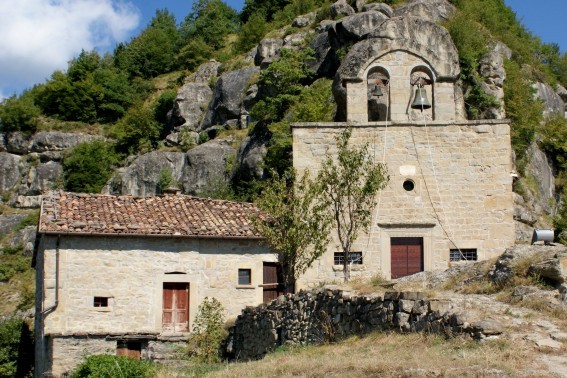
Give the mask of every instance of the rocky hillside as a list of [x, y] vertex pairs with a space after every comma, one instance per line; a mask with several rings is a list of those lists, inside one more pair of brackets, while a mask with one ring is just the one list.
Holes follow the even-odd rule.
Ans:
[[[556, 117], [564, 118], [567, 98], [561, 75], [554, 75], [553, 67], [524, 57], [526, 53], [517, 51], [516, 40], [489, 25], [479, 26], [487, 36], [472, 58], [466, 54], [472, 43], [460, 34], [459, 25], [468, 12], [480, 12], [481, 8], [471, 8], [476, 2], [437, 0], [383, 1], [287, 1], [278, 9], [269, 11], [261, 23], [255, 16], [257, 2], [251, 1], [240, 16], [240, 25], [230, 14], [231, 26], [219, 38], [226, 42], [211, 50], [213, 41], [204, 40], [200, 50], [195, 48], [200, 22], [212, 22], [206, 8], [196, 9], [179, 30], [172, 29], [167, 12], [160, 13], [142, 34], [116, 51], [110, 64], [94, 54], [84, 53], [71, 63], [67, 73], [53, 76], [49, 81], [1, 105], [0, 174], [2, 244], [7, 248], [19, 248], [28, 256], [34, 236], [31, 227], [21, 224], [38, 206], [41, 192], [55, 188], [143, 196], [156, 195], [169, 186], [176, 186], [186, 194], [251, 200], [272, 168], [281, 172], [290, 166], [291, 151], [289, 123], [295, 121], [326, 121], [343, 119], [346, 99], [337, 72], [345, 55], [368, 37], [389, 34], [379, 28], [385, 21], [397, 17], [413, 17], [438, 23], [448, 28], [459, 50], [462, 73], [461, 91], [465, 101], [463, 112], [469, 118], [512, 118], [516, 132], [518, 175], [515, 215], [518, 241], [529, 241], [533, 227], [551, 227], [560, 206], [563, 168], [547, 142], [550, 136], [539, 136], [539, 126]], [[84, 102], [81, 110], [61, 109], [64, 91], [53, 89], [63, 81], [71, 88], [90, 74], [96, 79], [102, 70], [123, 86], [122, 94], [144, 93], [140, 99], [92, 106], [92, 115], [84, 113], [90, 103]], [[157, 25], [170, 33], [187, 33], [185, 49], [177, 52], [175, 63], [157, 65], [156, 72], [134, 70], [134, 47], [142, 44]], [[525, 117], [518, 109], [536, 108], [538, 112], [529, 127], [520, 123]], [[543, 44], [526, 31], [528, 40], [534, 47], [527, 53], [534, 55]], [[110, 86], [102, 82], [104, 99], [117, 97]], [[514, 17], [505, 21], [525, 31]], [[95, 175], [101, 184], [86, 186]], [[517, 93], [528, 85], [528, 97]], [[530, 135], [523, 138], [525, 128], [531, 128]], [[197, 51], [200, 55], [193, 58], [188, 51]], [[503, 7], [497, 0], [490, 7]], [[517, 104], [519, 98], [529, 102]], [[436, 39], [433, 34], [422, 38]], [[541, 104], [537, 109], [530, 101]]]

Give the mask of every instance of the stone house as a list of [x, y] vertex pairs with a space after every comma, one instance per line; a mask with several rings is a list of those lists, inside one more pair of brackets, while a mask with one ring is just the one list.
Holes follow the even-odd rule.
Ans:
[[[354, 44], [343, 61], [335, 77], [333, 92], [338, 105], [337, 113], [343, 122], [315, 123], [300, 123], [292, 125], [293, 145], [293, 165], [300, 173], [307, 169], [315, 174], [327, 153], [334, 154], [335, 137], [346, 127], [352, 127], [351, 144], [357, 145], [367, 144], [376, 162], [387, 165], [390, 177], [389, 184], [377, 197], [369, 234], [359, 237], [350, 256], [352, 275], [371, 277], [378, 274], [387, 279], [400, 277], [422, 271], [446, 269], [451, 263], [464, 260], [480, 260], [495, 257], [514, 244], [512, 176], [513, 170], [509, 120], [504, 119], [469, 121], [465, 119], [463, 95], [457, 82], [460, 71], [457, 51], [447, 30], [429, 21], [408, 17], [395, 17], [387, 20], [366, 39]], [[342, 279], [342, 259], [336, 236], [327, 251], [298, 282], [298, 286], [304, 287]]]
[[169, 195], [139, 198], [128, 196], [88, 195], [56, 191], [43, 196], [34, 257], [36, 272], [36, 376], [59, 376], [72, 369], [88, 354], [113, 353], [153, 359], [161, 358], [173, 343], [185, 341], [201, 302], [206, 297], [215, 297], [223, 303], [228, 318], [235, 317], [246, 305], [257, 305], [278, 295], [275, 257], [252, 227], [251, 216], [260, 214], [253, 204], [197, 198], [184, 195]]

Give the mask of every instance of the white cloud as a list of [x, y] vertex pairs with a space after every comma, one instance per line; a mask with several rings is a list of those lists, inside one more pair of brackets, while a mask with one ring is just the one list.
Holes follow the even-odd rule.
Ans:
[[122, 41], [138, 26], [140, 19], [140, 12], [134, 5], [114, 0], [0, 0], [0, 95], [5, 96], [45, 81], [55, 69], [67, 69], [67, 62], [80, 53], [81, 49], [89, 51], [95, 49], [101, 51], [112, 50], [116, 41]]

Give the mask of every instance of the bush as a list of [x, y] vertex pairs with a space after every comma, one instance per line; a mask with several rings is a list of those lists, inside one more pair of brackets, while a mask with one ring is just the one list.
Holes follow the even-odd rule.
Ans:
[[224, 328], [224, 323], [223, 306], [217, 299], [205, 297], [199, 308], [199, 312], [196, 316], [193, 331], [188, 340], [189, 354], [194, 357], [203, 362], [209, 363], [220, 362], [222, 355], [221, 346], [228, 333]]
[[148, 152], [156, 147], [164, 129], [164, 125], [158, 123], [155, 119], [154, 109], [139, 103], [130, 108], [126, 115], [110, 130], [110, 135], [118, 140], [118, 146], [119, 151], [131, 154]]
[[36, 106], [30, 93], [28, 92], [24, 92], [21, 97], [12, 96], [4, 100], [0, 105], [0, 132], [22, 131], [32, 134], [36, 131], [38, 124], [38, 117], [40, 114], [40, 109]]
[[172, 186], [178, 186], [177, 182], [173, 177], [172, 173], [170, 169], [162, 169], [159, 174], [158, 185], [157, 185], [160, 192], [162, 192], [166, 189]]
[[0, 322], [0, 377], [22, 377], [28, 375], [32, 361], [30, 356], [19, 356], [19, 352], [24, 345], [26, 349], [33, 348], [33, 340], [28, 326], [23, 320], [14, 318], [9, 318]]
[[153, 377], [156, 370], [154, 364], [148, 361], [135, 360], [131, 358], [122, 356], [102, 355], [93, 355], [86, 358], [86, 360], [71, 374], [70, 378], [112, 378], [116, 377], [125, 378], [138, 378]]
[[69, 154], [63, 159], [63, 171], [64, 185], [65, 189], [74, 192], [95, 193], [99, 193], [112, 174], [114, 166], [118, 164], [120, 160], [120, 156], [115, 152], [113, 146], [101, 140], [94, 140], [96, 141], [82, 143], [73, 148]]

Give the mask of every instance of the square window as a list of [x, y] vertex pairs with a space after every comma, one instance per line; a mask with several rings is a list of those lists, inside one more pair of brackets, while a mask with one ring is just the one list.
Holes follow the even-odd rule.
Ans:
[[108, 307], [109, 305], [109, 298], [107, 297], [99, 297], [95, 296], [94, 299], [93, 303], [94, 307]]
[[450, 261], [454, 262], [461, 261], [477, 261], [478, 258], [477, 253], [477, 249], [450, 249]]
[[239, 269], [238, 272], [238, 285], [251, 285], [251, 269]]
[[[350, 251], [348, 260], [349, 264], [353, 264], [362, 265], [363, 261], [362, 252], [351, 252]], [[342, 252], [335, 252], [334, 255], [334, 265], [343, 265], [344, 263], [344, 253]]]

